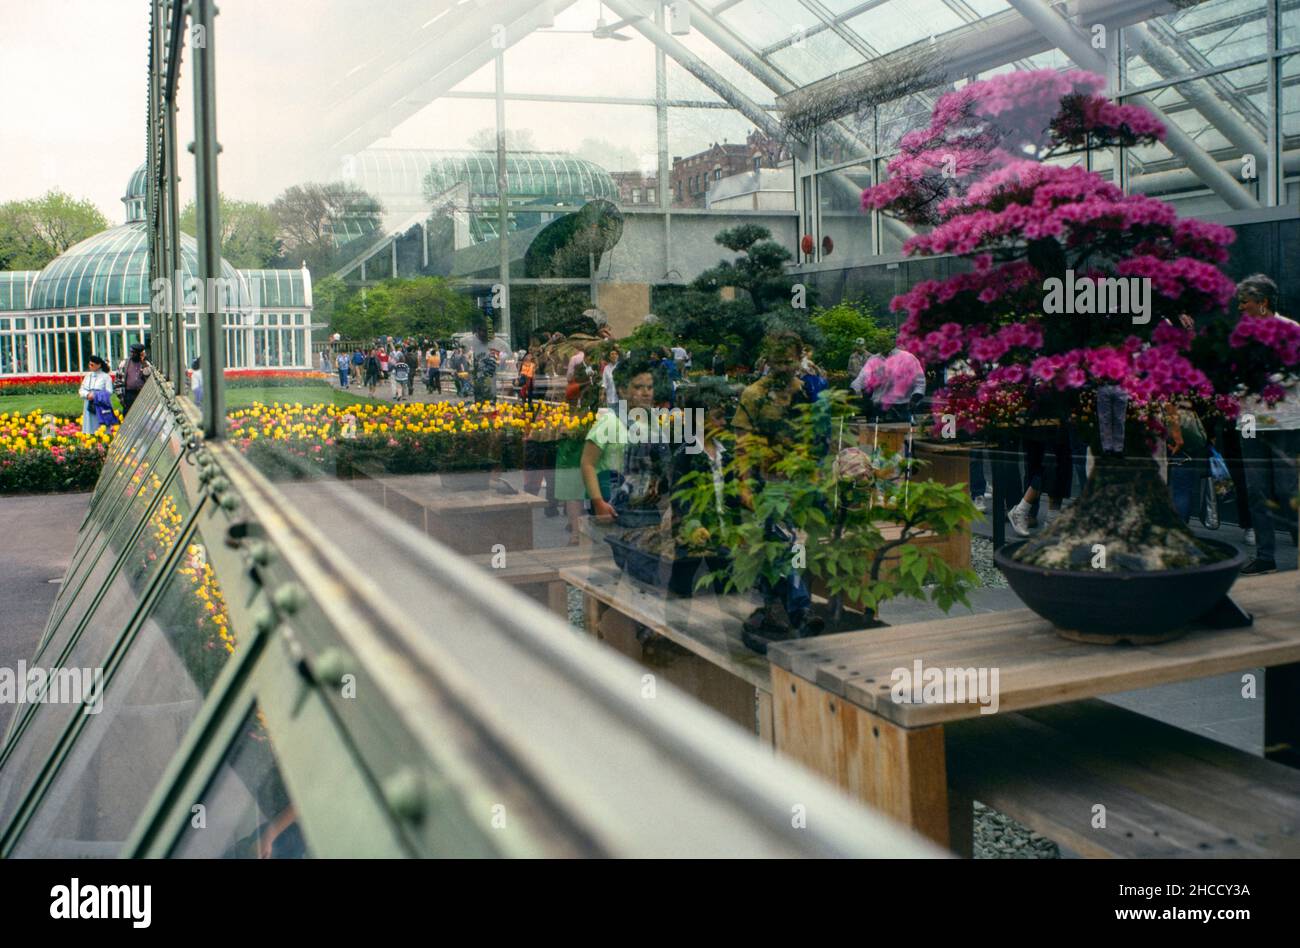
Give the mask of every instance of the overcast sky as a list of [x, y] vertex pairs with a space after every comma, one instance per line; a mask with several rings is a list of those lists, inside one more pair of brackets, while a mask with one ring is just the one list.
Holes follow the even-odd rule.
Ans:
[[[465, 10], [451, 0], [222, 0], [216, 26], [221, 190], [231, 196], [268, 202], [287, 186], [318, 175], [320, 149], [310, 141], [339, 116], [361, 77], [381, 76], [409, 56], [436, 62], [442, 10], [449, 20]], [[129, 175], [144, 158], [148, 6], [143, 0], [0, 0], [0, 201], [34, 197], [53, 187], [93, 200], [114, 224], [124, 217], [120, 198]], [[654, 47], [628, 27], [629, 42], [590, 37], [598, 14], [596, 0], [577, 0], [557, 18], [554, 34], [532, 34], [506, 54], [506, 88], [511, 91], [651, 97], [654, 89]], [[507, 126], [530, 129], [536, 148], [575, 151], [588, 139], [604, 140], [608, 159], [652, 166], [655, 147], [655, 114], [653, 108], [518, 101], [507, 104]], [[422, 109], [373, 144], [438, 148], [463, 147], [474, 131], [495, 124], [492, 100], [442, 99]], [[730, 110], [671, 109], [669, 154], [686, 155], [723, 139], [741, 141], [752, 124]], [[698, 80], [671, 63], [669, 96], [717, 100]], [[190, 75], [186, 67], [180, 80], [185, 97], [180, 120], [182, 144], [191, 140]], [[458, 90], [491, 91], [494, 73], [490, 62], [457, 86]], [[729, 64], [722, 63], [731, 78], [762, 101], [765, 91]], [[683, 40], [717, 65], [722, 56], [695, 34]], [[192, 159], [182, 151], [182, 194], [192, 191]]]

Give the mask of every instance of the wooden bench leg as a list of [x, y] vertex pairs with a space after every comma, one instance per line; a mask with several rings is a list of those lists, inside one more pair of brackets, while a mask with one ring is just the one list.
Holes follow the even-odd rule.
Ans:
[[1265, 713], [1264, 728], [1264, 757], [1294, 768], [1300, 768], [1300, 663], [1265, 668], [1264, 685]]
[[597, 599], [584, 593], [583, 598], [583, 624], [586, 631], [593, 636], [597, 636], [601, 617], [607, 607]]
[[776, 750], [808, 767], [856, 797], [947, 848], [950, 843], [948, 799], [942, 726], [907, 729], [845, 701], [773, 664], [772, 672]]
[[568, 622], [569, 618], [568, 601], [568, 586], [565, 582], [557, 580], [547, 584], [547, 604], [550, 611]]
[[973, 844], [974, 824], [973, 798], [959, 790], [949, 787], [948, 795], [949, 847], [955, 855], [964, 858], [974, 858]]
[[633, 659], [653, 674], [658, 681], [666, 682], [691, 695], [705, 705], [739, 724], [752, 734], [757, 728], [757, 710], [756, 689], [748, 682], [662, 637], [638, 634], [642, 628], [635, 621], [603, 603], [597, 603], [598, 612], [593, 622], [588, 612], [589, 630], [600, 640], [617, 651]]
[[761, 742], [768, 747], [774, 747], [775, 742], [774, 719], [774, 706], [772, 693], [755, 688], [757, 717], [757, 731]]

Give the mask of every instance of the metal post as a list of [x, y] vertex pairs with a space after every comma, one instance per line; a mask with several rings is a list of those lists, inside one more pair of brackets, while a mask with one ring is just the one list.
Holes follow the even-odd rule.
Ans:
[[[160, 130], [162, 122], [161, 61], [162, 52], [161, 29], [162, 13], [160, 0], [152, 0], [150, 7], [150, 38], [147, 140], [146, 145], [146, 217], [149, 237], [150, 285], [165, 274], [162, 234], [162, 207]], [[154, 296], [151, 292], [150, 320], [151, 334], [155, 346], [160, 341], [166, 346], [166, 321], [162, 314], [152, 303]]]
[[[670, 227], [671, 206], [669, 166], [667, 95], [667, 57], [663, 48], [655, 45], [656, 90], [657, 182], [658, 205], [663, 216], [664, 230], [664, 274], [668, 274], [672, 268], [671, 260]], [[655, 25], [662, 30], [664, 26], [665, 9], [662, 4], [655, 3]]]
[[165, 276], [171, 281], [165, 311], [170, 328], [169, 335], [173, 368], [173, 382], [178, 392], [183, 390], [184, 369], [183, 360], [185, 332], [183, 307], [176, 307], [176, 294], [180, 288], [175, 285], [183, 268], [180, 241], [178, 189], [179, 179], [176, 149], [177, 133], [175, 120], [180, 106], [173, 100], [165, 102], [164, 133], [164, 167], [166, 175], [166, 193], [163, 205], [165, 216], [163, 223]]
[[221, 440], [225, 431], [223, 301], [210, 288], [221, 286], [217, 279], [221, 273], [220, 234], [217, 169], [218, 142], [216, 134], [214, 37], [213, 32], [214, 0], [191, 0], [194, 83], [193, 91], [195, 140], [192, 147], [195, 156], [198, 253], [198, 276], [200, 284], [201, 357], [205, 383], [203, 397], [205, 437], [210, 441]]
[[510, 262], [508, 228], [508, 189], [505, 106], [504, 93], [504, 49], [497, 53], [495, 61], [495, 106], [497, 141], [498, 233], [499, 263], [499, 279], [501, 287], [501, 303], [498, 324], [494, 329], [505, 336], [508, 346], [513, 349], [510, 308]]

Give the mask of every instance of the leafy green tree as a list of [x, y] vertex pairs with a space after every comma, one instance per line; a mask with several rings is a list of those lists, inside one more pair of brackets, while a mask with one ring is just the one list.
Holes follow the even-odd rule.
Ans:
[[361, 288], [352, 293], [343, 304], [336, 307], [331, 327], [345, 338], [368, 341], [376, 337], [397, 334], [392, 315], [393, 302], [391, 288], [384, 283], [371, 287]]
[[327, 307], [330, 329], [348, 339], [368, 340], [379, 336], [444, 338], [469, 329], [477, 310], [471, 299], [451, 286], [445, 279], [437, 277], [391, 280], [364, 289], [349, 289], [339, 277], [330, 276], [314, 288], [314, 300]]
[[[255, 202], [231, 199], [221, 194], [219, 200], [222, 257], [232, 266], [239, 269], [267, 269], [281, 256], [282, 246], [278, 235], [279, 223], [271, 208]], [[193, 236], [197, 235], [196, 205], [191, 201], [180, 214], [180, 230]]]
[[436, 339], [449, 338], [452, 334], [468, 330], [477, 311], [475, 304], [466, 294], [455, 289], [442, 277], [421, 277], [412, 279], [388, 281], [392, 300], [390, 314], [398, 335]]
[[315, 317], [323, 321], [334, 331], [342, 332], [335, 323], [335, 316], [347, 303], [351, 291], [341, 277], [330, 275], [313, 283], [313, 312]]
[[856, 339], [865, 338], [867, 352], [888, 353], [894, 345], [895, 332], [892, 328], [879, 326], [873, 316], [869, 305], [864, 301], [843, 301], [833, 306], [815, 309], [810, 319], [821, 332], [823, 338], [818, 353], [818, 362], [823, 368], [840, 371], [846, 370], [848, 358], [853, 351]]
[[109, 222], [92, 202], [74, 198], [55, 188], [39, 198], [0, 204], [0, 270], [33, 270], [42, 268], [73, 245], [108, 228]]

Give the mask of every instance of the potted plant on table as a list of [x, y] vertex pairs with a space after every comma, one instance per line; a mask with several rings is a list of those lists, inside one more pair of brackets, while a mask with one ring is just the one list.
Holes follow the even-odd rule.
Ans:
[[1197, 331], [1195, 319], [1220, 313], [1234, 293], [1234, 283], [1219, 268], [1235, 235], [1227, 227], [1179, 217], [1169, 203], [1123, 190], [1065, 156], [1090, 148], [1149, 145], [1165, 138], [1162, 122], [1138, 105], [1116, 105], [1100, 94], [1106, 82], [1092, 73], [1012, 72], [940, 96], [928, 126], [905, 135], [885, 182], [864, 191], [863, 203], [920, 230], [903, 245], [910, 256], [953, 254], [970, 260], [970, 269], [943, 280], [926, 280], [893, 300], [893, 310], [905, 312], [898, 343], [931, 366], [955, 370], [935, 398], [935, 421], [954, 421], [967, 432], [1021, 432], [1040, 425], [1069, 424], [1089, 443], [1095, 463], [1081, 498], [1036, 538], [999, 551], [996, 561], [1025, 603], [1072, 636], [1147, 642], [1169, 636], [1223, 599], [1244, 559], [1233, 547], [1196, 537], [1177, 515], [1153, 457], [1181, 409], [1233, 418], [1243, 394], [1280, 395], [1264, 381], [1293, 376], [1300, 359], [1300, 327], [1288, 321], [1245, 317], [1231, 330], [1222, 324]]
[[[816, 403], [793, 406], [792, 437], [778, 446], [732, 439], [721, 488], [730, 502], [719, 504], [716, 479], [700, 472], [683, 477], [678, 495], [686, 507], [681, 535], [730, 551], [726, 568], [705, 574], [699, 583], [721, 582], [726, 591], [760, 590], [766, 602], [747, 621], [746, 644], [765, 652], [765, 642], [880, 625], [877, 612], [885, 601], [900, 596], [930, 599], [946, 611], [956, 602], [969, 605], [965, 594], [979, 581], [972, 571], [952, 568], [935, 548], [916, 543], [924, 535], [944, 536], [964, 529], [978, 514], [963, 485], [949, 486], [913, 477], [919, 462], [896, 455], [843, 446], [840, 433], [854, 410], [848, 392], [825, 392]], [[814, 601], [808, 616], [785, 616], [775, 590], [795, 576], [824, 590], [825, 601]]]

